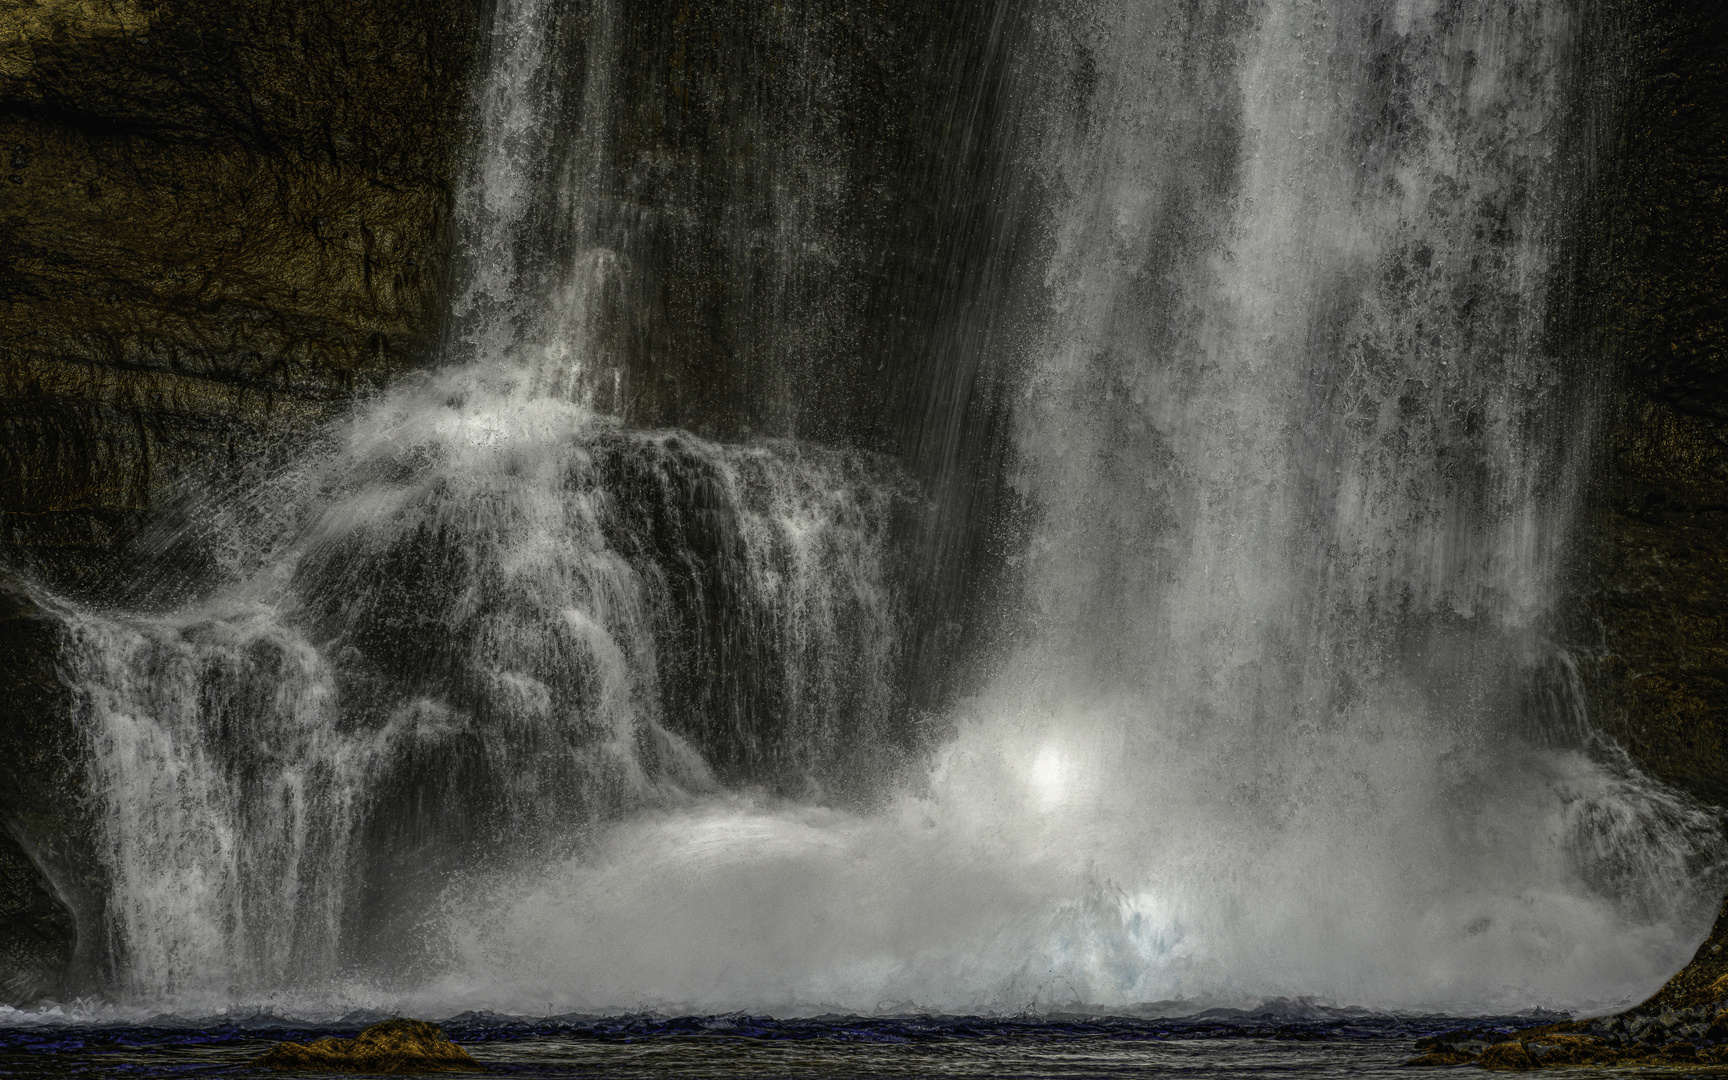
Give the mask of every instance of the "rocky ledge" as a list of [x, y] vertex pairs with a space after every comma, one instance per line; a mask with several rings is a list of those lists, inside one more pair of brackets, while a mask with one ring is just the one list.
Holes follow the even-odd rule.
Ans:
[[1703, 1009], [1670, 1012], [1659, 1017], [1612, 1017], [1588, 1022], [1555, 1024], [1513, 1033], [1486, 1033], [1464, 1030], [1441, 1033], [1416, 1041], [1420, 1055], [1406, 1063], [1415, 1066], [1452, 1066], [1474, 1064], [1487, 1069], [1518, 1071], [1563, 1066], [1673, 1065], [1728, 1065], [1728, 1007], [1711, 1013]]
[[1652, 998], [1618, 1015], [1550, 1024], [1508, 1033], [1461, 1028], [1416, 1040], [1418, 1055], [1406, 1064], [1418, 1066], [1450, 1066], [1475, 1064], [1487, 1069], [1516, 1070], [1566, 1066], [1668, 1065], [1728, 1065], [1728, 922], [1727, 898], [1712, 929], [1688, 965], [1675, 975]]
[[371, 1026], [352, 1039], [324, 1038], [308, 1044], [282, 1043], [252, 1063], [257, 1066], [281, 1070], [362, 1073], [482, 1072], [486, 1069], [446, 1037], [438, 1025], [409, 1019], [395, 1019]]

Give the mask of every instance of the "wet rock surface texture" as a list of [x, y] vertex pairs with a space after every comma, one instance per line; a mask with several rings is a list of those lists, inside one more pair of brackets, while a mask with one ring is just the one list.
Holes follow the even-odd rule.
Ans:
[[1595, 322], [1585, 350], [1613, 368], [1602, 450], [1583, 527], [1570, 645], [1577, 653], [1592, 725], [1624, 746], [1642, 769], [1714, 805], [1728, 804], [1728, 532], [1728, 193], [1720, 179], [1728, 152], [1728, 9], [1702, 0], [1669, 0], [1640, 7], [1625, 31], [1634, 77], [1621, 108], [1597, 210], [1596, 241], [1585, 244], [1580, 301]]
[[78, 918], [94, 927], [101, 908], [105, 879], [99, 866], [92, 805], [81, 763], [84, 745], [69, 691], [58, 677], [56, 667], [61, 640], [61, 624], [0, 573], [0, 1004], [23, 1004], [47, 996], [75, 993], [95, 980], [105, 964], [97, 934], [77, 934]]
[[352, 1039], [326, 1038], [307, 1044], [283, 1043], [255, 1061], [255, 1065], [279, 1070], [384, 1073], [481, 1072], [485, 1068], [447, 1038], [437, 1025], [409, 1019], [396, 1019], [371, 1026]]
[[71, 961], [76, 940], [75, 925], [69, 910], [53, 893], [47, 881], [12, 837], [0, 830], [0, 1003], [21, 1004], [60, 993], [65, 972]]
[[452, 162], [462, 144], [469, 70], [478, 47], [476, 0], [325, 0], [249, 3], [220, 0], [99, 4], [53, 1], [0, 7], [0, 509], [0, 551], [13, 563], [67, 585], [95, 584], [151, 505], [184, 476], [215, 477], [430, 354], [444, 309]]

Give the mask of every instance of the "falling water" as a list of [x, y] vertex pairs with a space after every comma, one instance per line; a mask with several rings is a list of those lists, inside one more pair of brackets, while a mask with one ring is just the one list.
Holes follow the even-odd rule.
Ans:
[[588, 306], [612, 257], [589, 229], [594, 132], [608, 104], [606, 9], [584, 10], [588, 63], [566, 66], [548, 53], [557, 14], [549, 3], [500, 4], [491, 77], [477, 98], [482, 133], [464, 206], [466, 279], [458, 294], [449, 365], [364, 406], [277, 471], [204, 506], [166, 540], [158, 576], [177, 581], [191, 564], [206, 578], [196, 600], [130, 618], [73, 609], [66, 666], [91, 732], [93, 785], [106, 801], [105, 859], [113, 884], [105, 925], [125, 993], [188, 1004], [306, 987], [358, 968], [397, 977], [420, 959], [426, 905], [452, 876], [507, 867], [579, 844], [586, 829], [628, 813], [743, 784], [813, 799], [855, 797], [900, 754], [896, 682], [903, 619], [887, 537], [910, 492], [889, 462], [784, 441], [725, 447], [683, 432], [631, 430], [591, 407], [614, 371]]
[[366, 404], [239, 493], [203, 503], [164, 549], [164, 566], [198, 566], [213, 583], [170, 604], [123, 614], [71, 607], [66, 674], [83, 702], [113, 890], [106, 924], [125, 997], [187, 1009], [266, 999], [438, 1009], [1016, 1009], [1317, 996], [1340, 1003], [1462, 1009], [1608, 1004], [1649, 989], [1680, 962], [1715, 886], [1722, 846], [1714, 814], [1647, 780], [1593, 734], [1554, 619], [1589, 444], [1590, 364], [1554, 333], [1557, 287], [1590, 155], [1578, 54], [1589, 15], [1582, 4], [1429, 2], [1024, 4], [1006, 68], [1018, 105], [993, 122], [1041, 222], [1014, 269], [1041, 309], [992, 312], [1018, 336], [993, 359], [997, 385], [1013, 386], [1012, 452], [990, 461], [1022, 527], [983, 535], [1025, 590], [1002, 610], [983, 690], [928, 717], [907, 702], [908, 642], [921, 640], [907, 565], [940, 491], [886, 457], [787, 439], [732, 443], [628, 425], [617, 309], [642, 272], [607, 188], [619, 11], [536, 0], [500, 2], [473, 159], [448, 364]]

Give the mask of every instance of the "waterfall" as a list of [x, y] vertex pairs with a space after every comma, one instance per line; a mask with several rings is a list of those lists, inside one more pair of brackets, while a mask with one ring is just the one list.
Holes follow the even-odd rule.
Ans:
[[[499, 0], [468, 183], [446, 363], [372, 400], [164, 532], [147, 604], [62, 607], [113, 887], [106, 919], [122, 998], [188, 1012], [244, 1001], [285, 1008], [786, 1010], [1104, 1008], [1315, 995], [1342, 1004], [1463, 1010], [1611, 1004], [1651, 988], [1679, 963], [1719, 884], [1723, 842], [1714, 813], [1648, 780], [1593, 734], [1556, 622], [1576, 506], [1588, 471], [1593, 372], [1553, 328], [1592, 137], [1582, 120], [1584, 3], [1351, 0], [1345, 3], [1024, 3], [997, 77], [1012, 105], [985, 125], [1039, 216], [996, 295], [1037, 301], [972, 317], [1002, 324], [986, 379], [930, 377], [916, 386], [1009, 386], [1008, 453], [953, 437], [934, 473], [883, 453], [786, 437], [726, 440], [638, 422], [629, 405], [647, 384], [631, 300], [650, 271], [616, 179], [624, 14], [610, 3]], [[959, 636], [918, 622], [980, 609], [912, 595], [936, 578], [917, 562], [972, 475], [1015, 500], [1014, 529], [948, 528], [1025, 587], [996, 611], [977, 693], [914, 708], [918, 643]], [[805, 251], [805, 211], [782, 191], [777, 245]], [[937, 392], [903, 408], [957, 426]]]
[[[415, 930], [446, 881], [580, 846], [585, 831], [635, 810], [687, 800], [729, 785], [822, 799], [860, 799], [905, 746], [897, 680], [904, 616], [888, 540], [912, 493], [891, 461], [782, 440], [724, 446], [681, 431], [631, 429], [593, 407], [618, 374], [590, 305], [615, 257], [593, 233], [593, 173], [609, 98], [605, 6], [581, 10], [587, 64], [551, 52], [562, 13], [550, 2], [499, 5], [490, 77], [477, 96], [481, 135], [462, 208], [466, 228], [448, 364], [371, 401], [242, 487], [201, 504], [162, 539], [152, 595], [180, 601], [128, 614], [69, 607], [65, 668], [90, 735], [92, 786], [104, 801], [104, 859], [113, 883], [106, 924], [123, 994], [195, 1008], [226, 996], [293, 992], [357, 969], [399, 976], [427, 947]], [[189, 588], [186, 566], [206, 579]]]

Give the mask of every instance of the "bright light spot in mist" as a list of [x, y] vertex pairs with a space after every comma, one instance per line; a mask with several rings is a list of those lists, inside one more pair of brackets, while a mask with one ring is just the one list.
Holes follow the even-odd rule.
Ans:
[[1031, 769], [1032, 786], [1040, 804], [1047, 808], [1053, 806], [1062, 800], [1067, 784], [1067, 764], [1061, 751], [1055, 743], [1045, 743], [1038, 752]]

